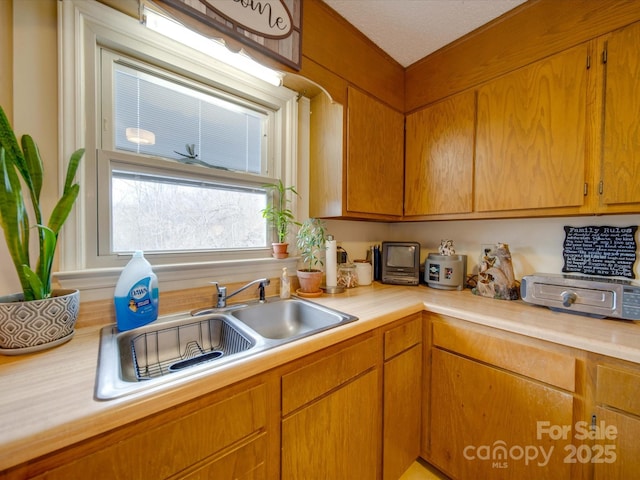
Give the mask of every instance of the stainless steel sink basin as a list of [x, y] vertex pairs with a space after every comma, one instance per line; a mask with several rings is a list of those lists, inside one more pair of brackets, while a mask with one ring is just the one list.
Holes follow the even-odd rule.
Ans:
[[146, 380], [162, 376], [188, 367], [241, 353], [253, 347], [256, 343], [231, 325], [228, 320], [221, 316], [211, 316], [207, 318], [145, 331], [124, 332], [118, 338], [123, 379], [131, 381]]
[[264, 344], [261, 340], [228, 315], [212, 314], [196, 317], [184, 312], [183, 314], [165, 316], [152, 323], [139, 328], [123, 332], [118, 331], [116, 325], [105, 326], [101, 331], [99, 358], [95, 392], [98, 399], [109, 399], [136, 392], [189, 375], [219, 367], [247, 356]]
[[273, 298], [264, 303], [253, 303], [228, 309], [219, 309], [200, 310], [197, 316], [185, 313], [162, 317], [148, 325], [120, 333], [115, 324], [102, 328], [101, 333], [95, 396], [99, 399], [104, 400], [149, 390], [161, 385], [189, 376], [201, 375], [274, 347], [356, 320], [354, 316], [340, 312], [297, 298], [283, 300]]
[[255, 305], [234, 311], [231, 314], [264, 338], [271, 339], [289, 339], [296, 338], [327, 329], [356, 319], [350, 315], [324, 308], [316, 304], [296, 299], [284, 300]]

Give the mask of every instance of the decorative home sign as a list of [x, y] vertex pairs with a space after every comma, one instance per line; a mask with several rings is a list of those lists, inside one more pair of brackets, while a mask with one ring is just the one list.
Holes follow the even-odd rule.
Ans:
[[638, 226], [623, 227], [597, 226], [574, 227], [565, 226], [565, 240], [563, 246], [564, 263], [562, 272], [577, 272], [590, 275], [609, 276], [618, 276], [635, 279], [634, 266], [636, 259], [636, 245], [635, 236]]
[[302, 0], [153, 0], [159, 4], [165, 4], [208, 26], [228, 35], [245, 44], [256, 49], [297, 70], [301, 69], [302, 9]]

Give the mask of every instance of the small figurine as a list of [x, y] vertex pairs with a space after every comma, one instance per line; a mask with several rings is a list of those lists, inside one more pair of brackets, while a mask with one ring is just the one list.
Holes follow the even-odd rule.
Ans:
[[453, 241], [451, 240], [441, 240], [441, 243], [438, 249], [440, 255], [446, 256], [450, 256], [455, 254], [455, 250], [453, 246]]
[[502, 243], [497, 243], [494, 248], [486, 248], [483, 253], [479, 267], [477, 286], [472, 291], [473, 294], [492, 298], [510, 300], [516, 300], [520, 297], [518, 285], [515, 279], [511, 256], [508, 244]]

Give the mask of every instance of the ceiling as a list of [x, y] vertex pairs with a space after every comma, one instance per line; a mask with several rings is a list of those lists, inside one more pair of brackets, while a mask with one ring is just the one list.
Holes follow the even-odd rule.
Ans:
[[525, 2], [525, 0], [323, 0], [326, 3], [404, 67], [411, 65], [422, 58], [494, 19], [506, 12]]

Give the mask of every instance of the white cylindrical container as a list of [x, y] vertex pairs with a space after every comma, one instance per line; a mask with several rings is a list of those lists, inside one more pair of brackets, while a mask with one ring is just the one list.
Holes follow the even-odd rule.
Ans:
[[327, 287], [337, 287], [337, 246], [336, 241], [332, 235], [327, 236], [326, 244], [325, 269], [326, 279], [325, 283]]
[[356, 260], [354, 261], [356, 268], [356, 273], [358, 280], [358, 284], [362, 286], [371, 284], [373, 275], [372, 270], [372, 264], [365, 260]]

